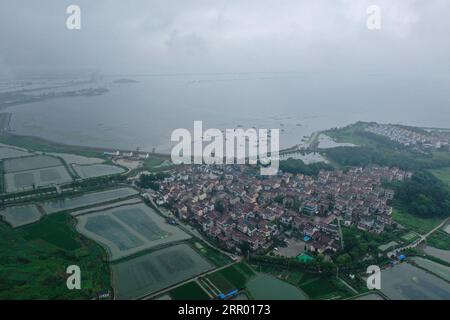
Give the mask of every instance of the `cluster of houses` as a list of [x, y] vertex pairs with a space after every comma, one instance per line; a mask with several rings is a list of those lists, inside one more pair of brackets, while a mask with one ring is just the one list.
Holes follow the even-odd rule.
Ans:
[[341, 224], [353, 225], [362, 230], [374, 232], [383, 232], [385, 226], [391, 224], [391, 208], [387, 202], [395, 196], [393, 191], [382, 187], [383, 181], [398, 181], [408, 178], [411, 174], [396, 168], [379, 167], [357, 168], [346, 171], [321, 171], [317, 177], [313, 177], [300, 174], [280, 173], [274, 176], [261, 176], [255, 168], [243, 165], [190, 165], [178, 167], [174, 174], [162, 181], [158, 191], [149, 191], [149, 195], [160, 205], [166, 205], [181, 219], [199, 228], [219, 245], [228, 250], [239, 252], [245, 247], [255, 251], [265, 251], [280, 241], [285, 241], [287, 237], [297, 237], [305, 241], [308, 250], [316, 252], [336, 251], [340, 249], [340, 233], [338, 219]]
[[449, 149], [450, 142], [449, 137], [431, 133], [426, 134], [416, 130], [412, 130], [406, 127], [396, 125], [382, 124], [371, 124], [364, 130], [375, 134], [380, 135], [405, 146], [422, 148], [429, 149]]

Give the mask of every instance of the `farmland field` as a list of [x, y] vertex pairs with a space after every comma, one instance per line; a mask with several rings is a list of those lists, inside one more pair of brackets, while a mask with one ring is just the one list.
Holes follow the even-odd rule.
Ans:
[[[71, 217], [66, 214], [46, 216], [40, 221], [33, 224], [14, 229], [0, 221], [0, 299], [92, 299], [97, 292], [110, 289], [110, 274], [104, 251], [100, 246], [79, 235], [71, 226]], [[82, 290], [67, 290], [66, 283], [67, 275], [65, 271], [66, 267], [75, 264], [81, 267], [82, 273]]]
[[401, 235], [401, 239], [407, 243], [411, 243], [418, 239], [420, 236], [415, 232], [412, 231], [402, 236]]
[[3, 165], [4, 179], [6, 192], [13, 192], [18, 191], [55, 184], [60, 184], [72, 181], [70, 174], [68, 173], [61, 160], [57, 158], [43, 155], [32, 156], [17, 158], [11, 158], [3, 161]]
[[402, 263], [381, 272], [381, 292], [391, 299], [407, 300], [408, 299], [416, 300], [425, 299], [435, 299], [439, 300], [446, 299], [446, 300], [450, 299], [450, 284], [432, 274], [418, 268], [407, 263]]
[[207, 279], [202, 279], [213, 284], [211, 285], [219, 291], [215, 293], [223, 293], [225, 294], [233, 290], [238, 289], [242, 289], [246, 287], [247, 283], [256, 273], [246, 264], [242, 262], [240, 263], [234, 264], [226, 268], [213, 273], [207, 276]]
[[31, 154], [28, 152], [14, 148], [0, 147], [0, 160], [4, 160], [5, 159], [21, 157], [26, 156]]
[[81, 165], [73, 164], [72, 167], [75, 171], [78, 176], [84, 179], [110, 175], [119, 174], [125, 172], [125, 169], [120, 167], [111, 165], [103, 164]]
[[247, 288], [254, 299], [259, 300], [304, 300], [308, 299], [306, 295], [298, 288], [288, 283], [266, 274], [259, 274], [250, 280], [247, 284]]
[[424, 218], [416, 216], [406, 212], [401, 208], [393, 208], [392, 216], [394, 221], [421, 234], [424, 234], [430, 231], [442, 222], [442, 219], [438, 218]]
[[436, 262], [424, 258], [418, 257], [412, 257], [411, 260], [418, 266], [424, 269], [429, 271], [434, 274], [444, 279], [445, 280], [450, 282], [450, 267], [445, 266]]
[[53, 184], [58, 184], [67, 183], [72, 181], [71, 177], [64, 166], [56, 166], [52, 167], [45, 168], [39, 169], [33, 169], [24, 171], [5, 173], [4, 178], [6, 188], [6, 192], [13, 192], [22, 190], [26, 189], [30, 189], [34, 187], [38, 187], [47, 186]]
[[2, 216], [4, 220], [8, 223], [13, 227], [18, 227], [38, 221], [42, 216], [38, 209], [35, 205], [25, 205], [21, 206], [17, 206], [7, 207], [0, 211], [0, 216]]
[[67, 164], [74, 164], [85, 165], [98, 164], [104, 162], [105, 160], [100, 158], [92, 157], [87, 157], [73, 154], [65, 153], [47, 153], [50, 155], [62, 158]]
[[97, 212], [84, 215], [77, 216], [78, 221], [77, 230], [86, 236], [104, 245], [107, 249], [110, 255], [111, 260], [119, 259], [138, 252], [144, 250], [167, 243], [189, 239], [190, 236], [177, 227], [169, 224], [152, 209], [144, 204], [140, 204], [126, 205]]
[[192, 281], [185, 284], [170, 291], [170, 295], [173, 299], [178, 300], [206, 300], [210, 299], [210, 298], [207, 293], [203, 290], [197, 282], [193, 281]]
[[213, 266], [186, 244], [178, 245], [152, 252], [145, 255], [112, 265], [113, 275], [113, 280], [115, 291], [115, 295], [117, 299], [133, 299], [146, 295], [190, 278], [206, 271], [210, 270]]
[[340, 283], [338, 281], [335, 277], [319, 277], [308, 281], [304, 281], [301, 285], [300, 283], [300, 288], [312, 299], [327, 299], [346, 298], [351, 295], [347, 287]]
[[63, 165], [61, 161], [57, 158], [43, 155], [36, 155], [38, 156], [24, 157], [20, 158], [8, 159], [4, 161], [4, 172], [7, 173], [22, 171], [29, 171], [29, 170], [45, 168], [50, 167], [54, 167]]
[[444, 250], [450, 250], [450, 235], [444, 231], [442, 230], [437, 230], [437, 231], [431, 234], [427, 239], [427, 244], [433, 247]]
[[46, 202], [43, 203], [42, 206], [47, 214], [49, 214], [61, 211], [70, 210], [81, 208], [98, 204], [108, 202], [125, 198], [139, 194], [135, 189], [127, 187], [123, 187], [125, 188], [120, 188], [103, 191], [84, 194], [83, 195], [65, 199]]
[[439, 249], [431, 246], [427, 246], [426, 248], [425, 246], [424, 252], [428, 255], [437, 258], [450, 264], [450, 248], [446, 250]]

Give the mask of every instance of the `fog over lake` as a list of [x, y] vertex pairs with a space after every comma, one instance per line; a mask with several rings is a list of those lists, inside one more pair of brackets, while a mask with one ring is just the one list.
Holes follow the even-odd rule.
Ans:
[[[34, 135], [64, 143], [113, 148], [133, 149], [137, 147], [150, 151], [154, 146], [158, 152], [167, 152], [170, 148], [170, 133], [177, 128], [193, 129], [193, 120], [204, 120], [204, 130], [212, 127], [221, 129], [242, 127], [246, 129], [254, 126], [258, 128], [280, 129], [282, 148], [298, 144], [303, 136], [318, 130], [345, 125], [359, 120], [389, 122], [425, 126], [449, 127], [450, 115], [446, 111], [447, 103], [443, 97], [433, 93], [443, 89], [423, 79], [400, 79], [391, 86], [386, 86], [386, 76], [376, 75], [365, 78], [365, 84], [359, 79], [343, 75], [339, 82], [330, 79], [298, 73], [259, 74], [135, 77], [140, 82], [123, 85], [109, 85], [110, 92], [100, 96], [61, 98], [11, 107], [5, 110], [12, 112], [11, 127], [18, 134]], [[422, 86], [421, 92], [410, 89], [414, 81]], [[111, 79], [105, 78], [102, 83], [111, 83]]]
[[[213, 1], [193, 0], [179, 1], [135, 0], [132, 5], [116, 0], [106, 2], [81, 0], [76, 3], [81, 9], [81, 30], [66, 29], [67, 7], [72, 1], [19, 0], [0, 3], [0, 35], [0, 79], [36, 79], [43, 75], [64, 75], [94, 72], [111, 91], [101, 96], [53, 99], [9, 108], [13, 115], [11, 124], [16, 133], [35, 135], [66, 143], [107, 147], [155, 149], [162, 152], [169, 150], [170, 134], [175, 128], [192, 128], [194, 120], [203, 120], [206, 127], [233, 128], [239, 125], [245, 128], [280, 128], [282, 147], [294, 145], [313, 131], [348, 124], [359, 120], [388, 122], [424, 126], [448, 127], [450, 123], [450, 41], [450, 3], [446, 0], [415, 1], [407, 0], [377, 0], [381, 15], [380, 30], [367, 29], [368, 8], [374, 1], [326, 0], [288, 0], [281, 2], [266, 0], [221, 0]], [[123, 85], [111, 85], [112, 81], [121, 78], [135, 79], [140, 82]]]

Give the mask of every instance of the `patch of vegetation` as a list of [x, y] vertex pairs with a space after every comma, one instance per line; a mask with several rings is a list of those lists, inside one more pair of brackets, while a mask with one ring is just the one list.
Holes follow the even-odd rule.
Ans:
[[175, 300], [209, 300], [209, 297], [205, 291], [201, 288], [199, 284], [194, 281], [192, 281], [185, 284], [170, 291], [169, 295]]
[[432, 169], [430, 171], [436, 178], [440, 180], [448, 186], [450, 186], [450, 167], [442, 167], [444, 168]]
[[78, 235], [73, 237], [67, 236], [72, 231], [69, 225], [70, 221], [68, 216], [63, 214], [59, 215], [51, 215], [44, 217], [43, 223], [39, 223], [33, 224], [23, 227], [22, 232], [23, 232], [23, 236], [27, 241], [42, 240], [62, 249], [70, 251], [81, 248], [81, 244], [76, 238], [80, 238]]
[[379, 251], [378, 247], [391, 241], [397, 240], [406, 232], [401, 230], [390, 230], [381, 234], [366, 232], [360, 230], [355, 227], [343, 227], [342, 229], [343, 233], [344, 249], [333, 256], [333, 261], [338, 265], [340, 270], [351, 272], [357, 272], [360, 270], [364, 270], [368, 265], [373, 264], [381, 265], [385, 263], [386, 258], [378, 256]]
[[311, 299], [335, 299], [340, 298], [340, 299], [349, 297], [353, 295], [351, 291], [341, 282], [335, 277], [330, 276], [328, 277], [321, 277], [315, 280], [307, 282], [299, 286], [309, 297]]
[[249, 267], [243, 262], [241, 262], [218, 271], [209, 275], [208, 277], [219, 289], [223, 290], [223, 293], [226, 293], [231, 290], [238, 289], [242, 289], [246, 287], [247, 282], [254, 274], [253, 270]]
[[402, 208], [408, 212], [419, 217], [427, 218], [430, 217], [439, 217], [443, 218], [448, 216], [450, 212], [450, 192], [447, 186], [427, 171], [422, 171], [414, 174], [411, 179], [409, 179], [403, 182], [392, 184], [391, 185], [396, 190], [394, 205]]
[[168, 174], [161, 172], [157, 173], [151, 174], [144, 174], [140, 175], [138, 182], [137, 180], [137, 185], [142, 188], [148, 189], [159, 190], [160, 186], [158, 182], [169, 176]]
[[172, 169], [175, 165], [168, 162], [170, 158], [161, 156], [153, 155], [149, 155], [149, 158], [145, 159], [144, 162], [143, 166], [144, 170], [146, 170], [152, 172], [157, 172], [166, 171]]
[[287, 172], [295, 174], [303, 174], [313, 176], [317, 176], [321, 170], [325, 170], [329, 171], [334, 169], [334, 167], [328, 164], [323, 162], [319, 162], [306, 165], [302, 160], [298, 159], [289, 159], [280, 162], [280, 171]]
[[441, 230], [437, 230], [437, 231], [433, 233], [429, 236], [427, 238], [427, 243], [428, 245], [439, 249], [446, 250], [450, 250], [450, 235], [449, 235], [445, 232]]
[[220, 251], [216, 250], [205, 244], [200, 244], [201, 248], [198, 247], [194, 244], [193, 246], [198, 252], [204, 256], [215, 265], [219, 267], [227, 264], [231, 262], [231, 259], [227, 256], [221, 253]]
[[[97, 244], [81, 236], [74, 230], [71, 218], [68, 214], [61, 213], [56, 215], [51, 215], [32, 225], [17, 229], [13, 229], [4, 223], [0, 222], [0, 299], [89, 299], [95, 297], [98, 292], [105, 290], [110, 290], [110, 274], [104, 250]], [[67, 277], [66, 268], [71, 265], [78, 265], [81, 269], [82, 278], [81, 285], [81, 290], [68, 290], [66, 284]]]
[[426, 234], [442, 222], [442, 218], [432, 217], [421, 217], [411, 214], [405, 209], [397, 206], [393, 208], [392, 216], [394, 221], [405, 227], [415, 231], [421, 234]]

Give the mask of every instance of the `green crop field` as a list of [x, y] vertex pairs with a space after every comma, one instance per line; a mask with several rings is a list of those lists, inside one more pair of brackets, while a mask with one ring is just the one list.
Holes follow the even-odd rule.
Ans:
[[201, 287], [195, 281], [191, 281], [191, 282], [185, 284], [170, 291], [170, 296], [175, 300], [206, 300], [210, 299], [209, 297]]
[[233, 265], [209, 275], [208, 278], [217, 288], [221, 290], [225, 293], [231, 290], [241, 288], [245, 288], [247, 281], [254, 275], [254, 271], [247, 265], [242, 262]]
[[[105, 253], [101, 247], [81, 236], [73, 229], [71, 217], [65, 213], [46, 217], [42, 220], [32, 225], [14, 229], [0, 221], [0, 299], [89, 299], [95, 296], [97, 292], [104, 290], [110, 290], [110, 275]], [[68, 290], [66, 286], [67, 275], [66, 268], [71, 265], [79, 265], [82, 275], [81, 290]]]
[[213, 263], [215, 265], [219, 267], [227, 264], [231, 262], [231, 259], [227, 256], [205, 244], [201, 244], [200, 242], [195, 242], [194, 244], [194, 248], [200, 253]]
[[392, 215], [394, 221], [421, 234], [424, 234], [430, 231], [442, 222], [442, 219], [438, 218], [422, 218], [408, 213], [398, 208], [394, 208]]
[[442, 168], [429, 170], [435, 177], [439, 179], [443, 182], [450, 186], [450, 167], [444, 167]]
[[324, 299], [345, 298], [351, 296], [351, 293], [343, 284], [339, 283], [337, 279], [333, 277], [321, 277], [314, 280], [308, 281], [300, 285], [300, 288], [308, 295], [310, 299]]
[[444, 250], [450, 250], [450, 235], [445, 232], [441, 230], [437, 230], [437, 231], [431, 234], [427, 239], [427, 244], [433, 247]]

